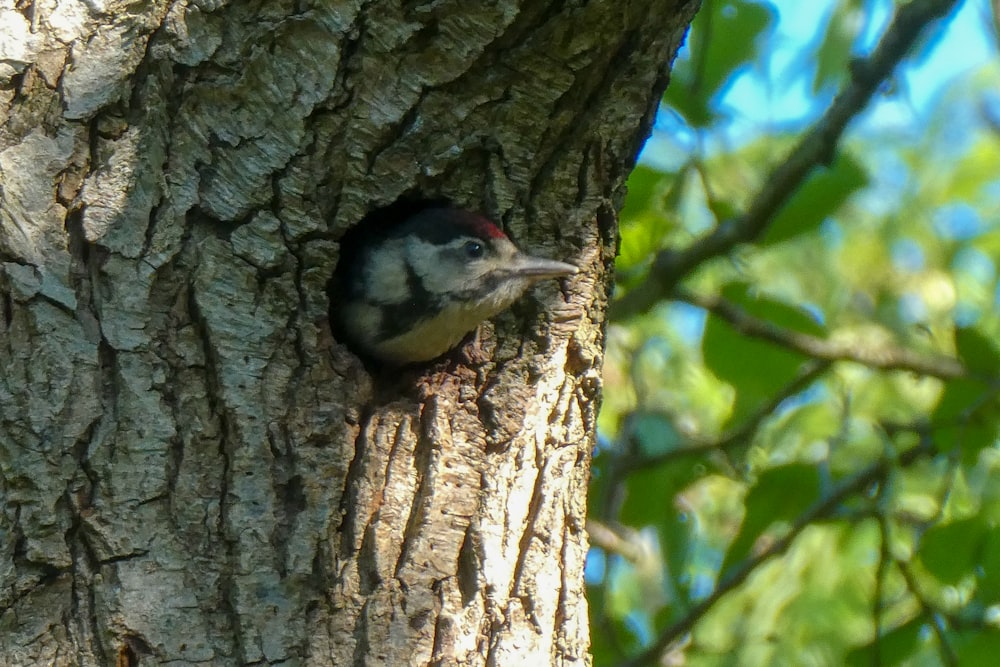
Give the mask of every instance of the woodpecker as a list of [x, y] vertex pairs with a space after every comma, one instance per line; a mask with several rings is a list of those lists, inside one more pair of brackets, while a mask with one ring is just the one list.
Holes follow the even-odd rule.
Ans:
[[478, 213], [451, 207], [435, 207], [422, 210], [393, 225], [365, 234], [342, 245], [337, 272], [338, 289], [330, 310], [339, 335], [358, 352], [382, 362], [399, 365], [429, 361], [452, 349], [479, 324], [511, 306], [529, 287], [542, 280], [572, 275], [579, 270], [571, 264], [522, 254], [498, 226]]

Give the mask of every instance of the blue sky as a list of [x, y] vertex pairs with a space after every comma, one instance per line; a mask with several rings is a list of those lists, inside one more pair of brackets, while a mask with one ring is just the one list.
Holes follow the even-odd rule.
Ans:
[[[720, 141], [732, 146], [770, 131], [803, 130], [826, 109], [836, 91], [831, 89], [818, 96], [813, 93], [814, 64], [802, 58], [819, 39], [838, 0], [772, 0], [775, 18], [772, 31], [759, 50], [770, 55], [737, 75], [718, 103], [728, 111], [729, 123], [699, 138], [710, 149]], [[893, 94], [876, 96], [867, 110], [860, 115], [850, 132], [876, 135], [887, 132], [905, 135], [924, 134], [933, 115], [942, 113], [942, 96], [951, 85], [993, 65], [993, 72], [1000, 66], [989, 0], [963, 0], [954, 13], [920, 42], [920, 48], [898, 68]], [[671, 171], [689, 159], [698, 141], [691, 131], [668, 112], [662, 112], [640, 158], [644, 163]], [[892, 0], [866, 0], [865, 32], [855, 42], [855, 55], [864, 56], [872, 50], [889, 23], [894, 5]], [[871, 189], [875, 194], [879, 185], [890, 188], [906, 178], [905, 170], [894, 166], [890, 155], [881, 155], [877, 178]], [[946, 113], [955, 115], [958, 134], [968, 136], [969, 123], [982, 124], [979, 112], [950, 104]], [[901, 269], [924, 261], [919, 246], [902, 244], [893, 249], [893, 259]], [[674, 313], [675, 322], [687, 323], [692, 342], [700, 338], [704, 317], [696, 308]], [[956, 211], [939, 211], [939, 234], [948, 238]], [[872, 196], [865, 200], [872, 205], [893, 201], [893, 197]], [[685, 212], [689, 223], [698, 211]], [[712, 223], [711, 214], [704, 212], [707, 225]], [[992, 260], [985, 258], [991, 272], [995, 269]], [[972, 232], [981, 232], [978, 219]], [[966, 100], [965, 106], [975, 106], [975, 101]], [[958, 223], [968, 222], [959, 216]]]
[[[769, 45], [772, 55], [767, 76], [778, 83], [787, 82], [785, 86], [766, 87], [759, 72], [747, 71], [733, 83], [722, 104], [740, 109], [748, 121], [762, 123], [789, 120], [806, 115], [816, 102], [811, 93], [811, 70], [796, 66], [805, 44], [818, 37], [818, 17], [827, 17], [838, 0], [775, 0], [771, 3], [777, 11], [778, 21]], [[990, 13], [988, 0], [965, 0], [937, 38], [929, 41], [901, 70], [906, 102], [919, 114], [932, 104], [942, 88], [959, 76], [970, 72], [996, 57], [996, 46], [990, 35]], [[860, 56], [872, 49], [891, 18], [893, 3], [889, 0], [869, 0], [871, 19], [867, 20], [868, 29], [855, 46]], [[899, 110], [879, 109], [871, 120], [878, 123], [880, 114], [898, 114]]]
[[[816, 97], [812, 90], [812, 67], [801, 64], [803, 51], [810, 43], [820, 38], [828, 16], [839, 0], [771, 0], [777, 18], [762, 51], [771, 53], [766, 62], [745, 70], [733, 80], [718, 104], [733, 111], [731, 123], [726, 132], [728, 140], [757, 136], [763, 129], [802, 125], [815, 119], [828, 105], [835, 90]], [[992, 30], [989, 0], [964, 0], [942, 30], [938, 30], [897, 72], [897, 95], [877, 97], [860, 121], [868, 128], [919, 126], [924, 123], [942, 92], [952, 83], [997, 59], [997, 42]], [[643, 160], [652, 164], [674, 162], [690, 150], [690, 141], [668, 117], [655, 130], [642, 155]], [[889, 22], [894, 4], [892, 0], [867, 0], [866, 30], [854, 46], [858, 55], [864, 55], [872, 49]]]

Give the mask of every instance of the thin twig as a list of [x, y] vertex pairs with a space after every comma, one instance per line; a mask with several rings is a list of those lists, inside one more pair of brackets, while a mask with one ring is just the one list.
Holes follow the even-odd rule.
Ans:
[[800, 516], [788, 533], [762, 552], [745, 560], [707, 597], [693, 606], [686, 615], [665, 629], [648, 648], [641, 653], [621, 663], [618, 667], [638, 667], [655, 664], [659, 656], [674, 642], [682, 637], [725, 595], [740, 586], [762, 564], [785, 552], [803, 530], [818, 520], [832, 515], [847, 498], [868, 488], [873, 484], [882, 480], [897, 467], [905, 467], [934, 451], [929, 439], [924, 439], [921, 443], [902, 453], [896, 461], [885, 459], [871, 465], [840, 485], [831, 493]]
[[956, 667], [959, 663], [956, 655], [946, 634], [947, 629], [944, 624], [942, 616], [926, 598], [920, 589], [915, 576], [908, 563], [897, 560], [896, 565], [913, 596], [917, 601], [923, 613], [928, 619], [938, 639], [942, 661], [948, 667]]
[[[872, 608], [874, 629], [874, 636], [872, 646], [873, 655], [872, 660], [874, 667], [881, 667], [883, 646], [882, 645], [883, 630], [882, 615], [882, 597], [885, 586], [885, 582], [891, 560], [890, 545], [891, 536], [889, 524], [884, 512], [877, 512], [877, 518], [880, 530], [880, 544], [878, 564], [875, 575], [875, 585]], [[883, 487], [880, 487], [877, 502], [883, 503]]]
[[925, 0], [909, 2], [900, 6], [891, 24], [871, 56], [853, 64], [849, 81], [822, 117], [792, 151], [787, 158], [772, 171], [745, 213], [736, 219], [723, 222], [712, 231], [683, 250], [668, 249], [660, 252], [654, 260], [648, 278], [612, 304], [608, 314], [611, 320], [619, 320], [645, 312], [668, 294], [678, 282], [707, 260], [727, 253], [738, 244], [752, 241], [763, 233], [781, 208], [799, 188], [813, 170], [831, 162], [845, 127], [867, 104], [883, 80], [889, 77], [928, 25], [950, 11], [958, 4], [958, 0]]
[[738, 445], [748, 443], [763, 421], [769, 417], [785, 400], [805, 390], [829, 368], [830, 362], [820, 360], [805, 363], [795, 378], [773, 396], [743, 423], [714, 442], [702, 442], [692, 446], [676, 448], [656, 455], [641, 458], [633, 457], [616, 462], [615, 474], [623, 477], [636, 470], [653, 468], [673, 461], [691, 456], [698, 456], [714, 452], [725, 452]]
[[643, 548], [637, 541], [633, 535], [634, 531], [623, 528], [614, 528], [608, 524], [595, 519], [591, 518], [585, 522], [590, 545], [598, 547], [609, 553], [617, 554], [634, 564], [638, 563], [648, 556]]
[[918, 354], [909, 349], [893, 346], [882, 346], [875, 348], [843, 344], [781, 327], [750, 315], [733, 303], [720, 297], [699, 295], [679, 289], [674, 291], [678, 299], [705, 309], [726, 321], [739, 332], [745, 335], [766, 340], [814, 358], [829, 361], [851, 361], [881, 370], [901, 370], [948, 380], [967, 376], [967, 371], [961, 362], [951, 357], [941, 356], [932, 357]]

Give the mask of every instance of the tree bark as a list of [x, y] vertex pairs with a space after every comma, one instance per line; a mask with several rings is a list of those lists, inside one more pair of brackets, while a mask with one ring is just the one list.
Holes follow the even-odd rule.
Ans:
[[[696, 6], [692, 0], [569, 3], [353, 2], [86, 2], [38, 0], [0, 4], [0, 183], [0, 640], [0, 662], [11, 665], [295, 664], [308, 665], [553, 665], [590, 663], [583, 579], [585, 494], [599, 392], [602, 333], [623, 186], [666, 82], [667, 67]], [[569, 281], [544, 285], [481, 331], [479, 361], [452, 359], [394, 373], [369, 369], [330, 335], [326, 286], [338, 259], [337, 239], [368, 212], [405, 194], [448, 198], [494, 217], [529, 252], [575, 262], [584, 271]]]

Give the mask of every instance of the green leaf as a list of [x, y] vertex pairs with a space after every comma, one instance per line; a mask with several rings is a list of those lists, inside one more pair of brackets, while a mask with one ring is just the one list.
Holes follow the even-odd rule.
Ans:
[[934, 443], [938, 450], [947, 452], [957, 448], [961, 450], [964, 462], [973, 464], [981, 450], [994, 445], [998, 436], [998, 414], [997, 395], [982, 382], [972, 379], [961, 378], [948, 381], [937, 406], [931, 416]]
[[594, 601], [600, 599], [600, 595], [595, 587], [588, 591], [587, 599], [591, 601], [590, 605], [591, 617], [591, 626], [594, 630], [591, 639], [590, 651], [595, 664], [602, 665], [609, 665], [621, 660], [622, 655], [620, 647], [613, 641], [609, 626], [614, 622], [603, 617], [603, 606], [599, 607]]
[[663, 236], [665, 227], [662, 217], [648, 212], [634, 217], [630, 221], [628, 233], [622, 235], [616, 265], [616, 281], [620, 284], [630, 285], [640, 280], [647, 274], [649, 261], [662, 245]]
[[853, 58], [852, 47], [857, 37], [859, 29], [863, 24], [858, 15], [861, 8], [858, 0], [841, 1], [837, 4], [826, 26], [826, 31], [814, 55], [805, 60], [815, 62], [816, 68], [813, 84], [813, 93], [819, 93], [831, 86], [839, 85], [847, 76], [849, 61]]
[[[781, 389], [796, 376], [805, 356], [769, 342], [750, 337], [733, 329], [729, 323], [710, 313], [707, 321], [702, 343], [704, 364], [720, 379], [732, 385], [737, 393], [729, 423], [738, 423]], [[752, 296], [746, 284], [738, 283], [726, 286], [722, 291], [722, 296], [741, 307], [749, 314], [785, 328], [813, 335], [823, 335], [823, 328], [805, 311], [783, 302], [768, 297]]]
[[814, 172], [779, 211], [759, 242], [765, 245], [779, 243], [817, 229], [826, 219], [834, 214], [852, 194], [868, 185], [867, 173], [863, 166], [851, 156], [840, 154], [829, 168]]
[[959, 378], [947, 382], [935, 410], [932, 415], [932, 421], [936, 424], [945, 425], [966, 420], [971, 416], [974, 410], [984, 398], [988, 389], [984, 383], [979, 380]]
[[755, 317], [766, 320], [778, 326], [814, 336], [825, 336], [826, 330], [821, 324], [817, 322], [814, 316], [804, 309], [780, 300], [754, 292], [748, 283], [731, 283], [723, 288], [722, 296], [738, 305]]
[[919, 557], [925, 568], [943, 583], [956, 584], [963, 578], [971, 574], [981, 553], [987, 528], [982, 518], [974, 517], [934, 526], [927, 530], [921, 542]]
[[591, 604], [591, 615], [592, 626], [595, 630], [591, 642], [591, 650], [595, 663], [607, 665], [619, 662], [623, 658], [623, 653], [635, 653], [642, 649], [642, 645], [631, 628], [619, 616], [615, 615], [614, 607], [617, 602], [609, 591], [606, 597], [597, 592], [597, 588], [590, 588], [588, 592], [588, 600], [601, 600], [601, 606]]
[[672, 489], [664, 486], [665, 478], [658, 469], [650, 469], [631, 474], [627, 479], [625, 497], [620, 513], [620, 521], [624, 524], [638, 528], [659, 524], [667, 513], [672, 511], [672, 495], [679, 489]]
[[969, 370], [995, 376], [1000, 370], [1000, 352], [992, 339], [986, 336], [979, 330], [973, 327], [958, 327], [955, 331], [956, 346], [959, 358]]
[[628, 476], [625, 488], [625, 499], [621, 509], [620, 518], [622, 523], [638, 528], [654, 525], [661, 526], [674, 512], [674, 497], [695, 480], [704, 475], [704, 467], [698, 457], [683, 457], [668, 464], [649, 469], [637, 471]]
[[979, 561], [981, 567], [976, 570], [980, 573], [977, 589], [977, 596], [985, 605], [992, 605], [1000, 602], [1000, 530], [993, 526], [984, 536]]
[[645, 276], [650, 260], [661, 247], [665, 236], [672, 226], [673, 208], [666, 203], [668, 198], [677, 196], [676, 191], [684, 189], [686, 171], [682, 170], [679, 174], [668, 174], [640, 165], [635, 168], [628, 181], [629, 191], [625, 206], [621, 213], [621, 231], [618, 255], [616, 262], [616, 282], [623, 286], [631, 285]]
[[627, 196], [620, 216], [624, 224], [639, 214], [657, 209], [656, 203], [658, 199], [663, 197], [672, 182], [676, 179], [676, 175], [664, 173], [640, 164], [634, 168], [627, 181]]
[[820, 498], [820, 475], [815, 465], [796, 463], [769, 469], [763, 472], [748, 493], [745, 501], [746, 513], [739, 532], [727, 552], [720, 571], [724, 578], [729, 569], [747, 557], [762, 534], [776, 522], [783, 521], [791, 522]]
[[869, 667], [874, 664], [889, 665], [897, 665], [910, 664], [907, 662], [919, 647], [920, 639], [925, 620], [923, 617], [918, 617], [886, 633], [872, 642], [850, 652], [847, 656], [846, 663], [851, 667]]
[[605, 507], [608, 502], [608, 494], [613, 492], [608, 478], [614, 456], [602, 448], [597, 448], [592, 461], [592, 470], [587, 497], [588, 516], [604, 516]]
[[949, 638], [957, 659], [957, 664], [963, 667], [995, 667], [1000, 653], [1000, 631], [994, 628], [987, 627], [980, 629], [963, 631], [951, 634]]
[[676, 63], [663, 101], [686, 118], [690, 124], [700, 127], [710, 125], [716, 116], [711, 110], [711, 99], [720, 93], [736, 71], [757, 58], [759, 37], [772, 25], [774, 9], [768, 6], [743, 2], [717, 1], [704, 4], [692, 24], [688, 39], [690, 58]]

